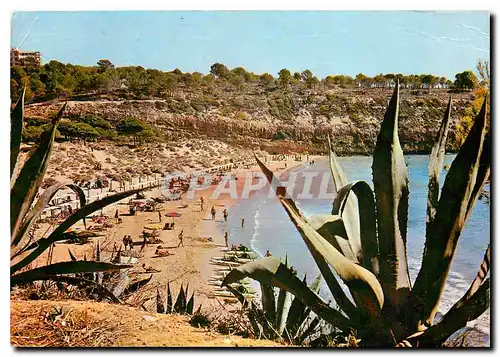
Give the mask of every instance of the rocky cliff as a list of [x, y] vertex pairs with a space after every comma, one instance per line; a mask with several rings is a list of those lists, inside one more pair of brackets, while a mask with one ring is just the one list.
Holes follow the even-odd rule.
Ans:
[[[391, 94], [391, 90], [371, 89], [337, 89], [325, 91], [304, 90], [300, 92], [266, 91], [243, 91], [199, 93], [180, 93], [173, 97], [154, 100], [129, 100], [113, 97], [82, 101], [69, 101], [66, 112], [67, 117], [83, 115], [98, 115], [114, 123], [126, 117], [137, 117], [160, 129], [166, 140], [176, 140], [180, 138], [215, 138], [232, 145], [275, 152], [291, 152], [298, 151], [319, 152], [324, 151], [325, 134], [330, 133], [337, 152], [342, 155], [359, 154], [370, 154], [373, 150], [382, 118]], [[406, 153], [428, 152], [448, 102], [449, 94], [442, 89], [417, 93], [401, 90], [399, 131], [401, 142]], [[454, 95], [452, 115], [453, 119], [449, 148], [453, 150], [457, 147], [457, 139], [454, 135], [454, 125], [461, 116], [473, 98], [470, 93]], [[61, 105], [60, 101], [26, 105], [26, 117], [50, 117]]]

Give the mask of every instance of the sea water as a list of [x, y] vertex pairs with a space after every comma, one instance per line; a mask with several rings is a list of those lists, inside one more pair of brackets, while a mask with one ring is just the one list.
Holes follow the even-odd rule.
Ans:
[[[252, 194], [249, 199], [241, 200], [230, 209], [228, 223], [219, 223], [221, 230], [229, 232], [230, 245], [240, 243], [252, 248], [258, 255], [264, 256], [267, 250], [274, 256], [284, 259], [297, 270], [299, 277], [307, 276], [308, 284], [319, 274], [319, 270], [299, 233], [274, 195], [269, 195], [269, 186]], [[488, 202], [478, 200], [468, 221], [461, 235], [455, 257], [446, 284], [439, 311], [444, 314], [467, 290], [476, 274], [490, 240], [490, 207]], [[410, 190], [407, 249], [410, 278], [414, 281], [420, 268], [425, 238], [425, 229], [428, 179], [428, 156], [420, 155], [412, 155], [405, 158], [409, 170]], [[339, 157], [340, 163], [349, 181], [364, 180], [373, 188], [372, 179], [372, 157]], [[331, 213], [333, 199], [298, 199], [297, 202], [300, 209], [305, 216]], [[324, 158], [316, 161], [314, 165], [302, 164], [292, 170], [298, 172], [329, 172], [328, 160]], [[489, 310], [469, 326], [474, 327], [486, 336], [484, 343], [489, 343]], [[332, 300], [327, 287], [323, 281], [320, 294], [326, 301]], [[455, 155], [446, 155], [444, 167], [450, 166]], [[328, 192], [335, 192], [330, 178]], [[442, 186], [446, 173], [444, 169], [440, 179]], [[241, 217], [245, 220], [244, 227], [241, 227]], [[484, 189], [489, 192], [489, 184]], [[301, 187], [299, 182], [295, 187]]]

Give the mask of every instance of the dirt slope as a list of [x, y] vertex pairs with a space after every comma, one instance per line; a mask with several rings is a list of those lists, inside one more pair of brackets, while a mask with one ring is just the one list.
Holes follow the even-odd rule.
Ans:
[[[276, 347], [283, 346], [273, 341], [249, 339], [236, 336], [224, 335], [201, 328], [191, 327], [188, 316], [157, 314], [139, 310], [132, 307], [102, 303], [73, 301], [30, 301], [12, 300], [11, 305], [11, 345], [16, 346], [31, 347], [53, 346], [62, 347], [147, 347]], [[55, 313], [62, 308], [62, 314]]]

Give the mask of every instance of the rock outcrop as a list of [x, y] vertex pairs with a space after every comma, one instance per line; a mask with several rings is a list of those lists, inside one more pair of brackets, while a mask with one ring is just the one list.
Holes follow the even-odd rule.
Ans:
[[[152, 100], [119, 100], [69, 101], [65, 115], [70, 116], [98, 115], [114, 123], [126, 117], [137, 117], [162, 130], [166, 139], [191, 138], [214, 138], [231, 144], [277, 152], [307, 151], [312, 152], [324, 151], [324, 141], [328, 133], [332, 136], [336, 151], [341, 155], [370, 154], [374, 147], [381, 121], [391, 94], [390, 90], [371, 89], [367, 90], [339, 90], [334, 91], [293, 93], [274, 92], [270, 94], [262, 93], [240, 92], [221, 98], [220, 94], [193, 96], [185, 93], [175, 98]], [[417, 153], [428, 152], [445, 110], [449, 96], [446, 91], [440, 90], [416, 95], [403, 89], [401, 95], [399, 122], [400, 140], [406, 153]], [[27, 117], [49, 117], [61, 106], [59, 101], [26, 105]], [[452, 115], [455, 124], [473, 99], [468, 93], [455, 96]], [[454, 125], [452, 124], [449, 147], [455, 149]]]

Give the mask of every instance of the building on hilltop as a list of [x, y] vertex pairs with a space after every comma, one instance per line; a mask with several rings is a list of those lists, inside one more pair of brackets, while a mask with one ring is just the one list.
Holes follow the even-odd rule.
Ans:
[[24, 51], [17, 48], [11, 48], [11, 54], [10, 58], [11, 66], [21, 66], [25, 67], [36, 66], [41, 66], [41, 55], [39, 51]]

